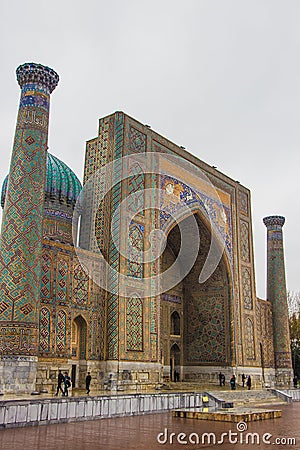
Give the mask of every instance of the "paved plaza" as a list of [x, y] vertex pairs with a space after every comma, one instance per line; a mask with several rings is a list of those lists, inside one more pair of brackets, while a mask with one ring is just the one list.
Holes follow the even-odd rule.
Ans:
[[[91, 421], [68, 424], [59, 424], [19, 429], [0, 430], [0, 448], [11, 450], [21, 449], [26, 450], [95, 450], [99, 449], [114, 450], [132, 450], [166, 449], [218, 448], [242, 450], [248, 448], [271, 449], [270, 444], [251, 445], [227, 443], [216, 445], [198, 445], [191, 444], [185, 445], [179, 444], [176, 439], [179, 433], [184, 433], [190, 437], [193, 432], [202, 437], [203, 433], [214, 433], [219, 441], [221, 434], [230, 431], [237, 432], [236, 424], [221, 422], [210, 422], [206, 421], [172, 418], [171, 413], [158, 414]], [[247, 432], [259, 434], [261, 440], [266, 432], [272, 437], [264, 437], [275, 445], [275, 439], [279, 439], [286, 444], [276, 445], [276, 449], [300, 449], [300, 402], [282, 406], [282, 418], [249, 424]], [[168, 444], [159, 444], [157, 440], [158, 433], [163, 433], [168, 429]], [[287, 445], [287, 439], [296, 439], [296, 445]], [[170, 445], [170, 435], [175, 432], [174, 443]], [[246, 436], [246, 432], [237, 434], [242, 435]], [[164, 440], [163, 434], [160, 441]]]

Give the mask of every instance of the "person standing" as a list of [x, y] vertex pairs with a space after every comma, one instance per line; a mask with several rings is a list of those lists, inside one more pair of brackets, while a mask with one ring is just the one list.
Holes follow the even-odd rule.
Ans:
[[232, 375], [231, 379], [230, 380], [231, 390], [235, 390], [236, 388], [236, 384], [235, 375]]
[[89, 394], [90, 393], [90, 389], [91, 377], [90, 372], [88, 372], [86, 378], [86, 390], [87, 392], [85, 393]]
[[249, 374], [247, 381], [247, 383], [246, 383], [249, 391], [251, 388], [251, 378]]
[[55, 396], [58, 396], [59, 390], [61, 391], [63, 396], [65, 395], [64, 390], [62, 388], [62, 384], [64, 381], [64, 376], [61, 371], [62, 370], [59, 370], [57, 382], [57, 390]]
[[65, 372], [64, 379], [64, 395], [67, 396], [68, 396], [68, 388], [71, 387], [71, 381], [70, 377], [67, 372]]
[[225, 374], [222, 374], [222, 385], [225, 386]]
[[222, 386], [223, 382], [223, 375], [221, 371], [219, 374], [219, 385]]
[[245, 386], [246, 377], [244, 373], [242, 375], [242, 387], [246, 387]]

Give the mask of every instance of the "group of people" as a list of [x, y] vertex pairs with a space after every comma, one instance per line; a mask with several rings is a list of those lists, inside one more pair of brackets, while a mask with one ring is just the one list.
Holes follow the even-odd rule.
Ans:
[[[245, 387], [245, 382], [248, 389], [249, 390], [251, 389], [252, 379], [251, 381], [251, 376], [246, 377], [244, 373], [242, 375], [242, 387]], [[231, 390], [236, 390], [236, 378], [234, 373], [230, 379], [230, 382]], [[219, 380], [219, 385], [221, 386], [225, 386], [225, 376], [221, 371], [218, 376]]]
[[[64, 396], [68, 396], [68, 390], [71, 386], [71, 379], [67, 372], [64, 372], [64, 375], [61, 370], [59, 370], [58, 375], [57, 384], [57, 388], [55, 396], [58, 396], [59, 391], [61, 391], [63, 397]], [[89, 394], [90, 392], [91, 377], [90, 372], [88, 372], [86, 378], [86, 393]]]
[[59, 391], [61, 391], [63, 396], [68, 396], [68, 390], [71, 386], [71, 380], [67, 372], [64, 372], [64, 374], [59, 370], [57, 382], [57, 390], [55, 396], [58, 396]]
[[245, 387], [245, 382], [246, 380], [246, 385], [248, 388], [249, 391], [251, 388], [252, 381], [251, 380], [251, 376], [246, 377], [244, 373], [242, 375], [242, 387]]

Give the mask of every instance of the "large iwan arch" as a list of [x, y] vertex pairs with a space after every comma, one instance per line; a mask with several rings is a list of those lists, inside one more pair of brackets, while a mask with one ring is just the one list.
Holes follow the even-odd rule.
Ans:
[[[162, 359], [165, 378], [172, 370], [171, 364], [172, 359], [170, 350], [175, 344], [182, 349], [180, 371], [182, 379], [189, 380], [209, 377], [209, 372], [232, 367], [232, 332], [230, 324], [231, 308], [231, 296], [230, 275], [226, 261], [226, 255], [223, 254], [217, 267], [207, 281], [203, 284], [199, 284], [199, 276], [207, 257], [211, 242], [211, 236], [210, 231], [198, 212], [194, 216], [198, 226], [200, 241], [200, 246], [197, 258], [191, 271], [176, 285], [162, 295], [161, 337]], [[185, 217], [179, 225], [175, 225], [168, 234], [167, 243], [161, 262], [162, 272], [166, 271], [176, 260], [181, 243], [180, 227], [184, 230]], [[181, 332], [174, 336], [174, 317], [178, 316], [182, 322]], [[180, 267], [178, 276], [180, 280]], [[192, 235], [187, 238], [193, 239]]]

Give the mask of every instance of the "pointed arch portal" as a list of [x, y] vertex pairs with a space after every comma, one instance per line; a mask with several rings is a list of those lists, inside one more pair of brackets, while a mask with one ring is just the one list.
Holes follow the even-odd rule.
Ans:
[[[165, 376], [171, 375], [172, 380], [174, 377], [174, 370], [179, 371], [185, 380], [197, 378], [204, 366], [223, 366], [230, 365], [231, 357], [230, 300], [230, 275], [225, 253], [222, 257], [215, 271], [205, 283], [199, 284], [199, 277], [209, 251], [211, 240], [210, 231], [200, 214], [194, 214], [198, 227], [200, 239], [200, 245], [199, 252], [193, 267], [186, 277], [181, 280], [180, 273], [180, 264], [178, 270], [179, 283], [162, 295], [161, 336], [162, 358]], [[166, 247], [161, 258], [161, 269], [162, 273], [172, 265], [176, 259], [180, 250], [181, 238], [179, 226], [175, 225], [168, 234]], [[194, 237], [188, 234], [190, 230], [184, 224], [186, 219], [182, 219], [181, 228], [189, 235], [185, 237], [193, 242]]]

